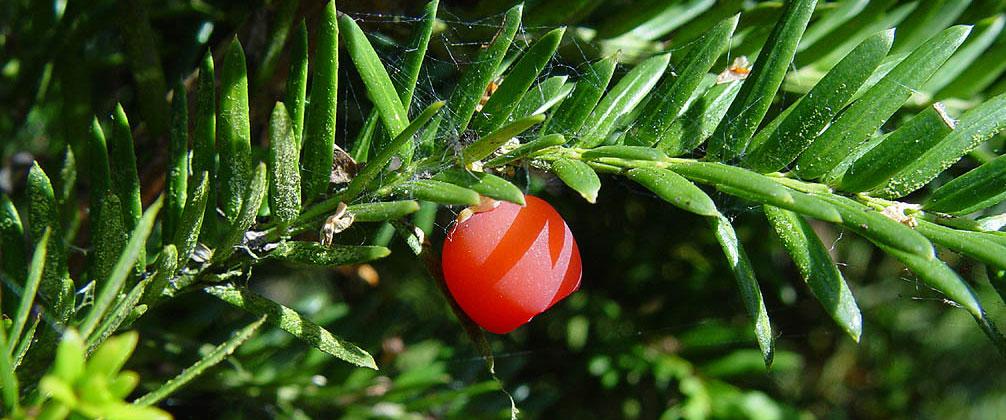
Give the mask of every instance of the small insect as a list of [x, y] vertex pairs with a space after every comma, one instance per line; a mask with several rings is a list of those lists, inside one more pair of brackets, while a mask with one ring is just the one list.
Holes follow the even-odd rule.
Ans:
[[342, 232], [351, 226], [354, 221], [355, 217], [352, 212], [348, 212], [346, 203], [340, 202], [335, 213], [328, 217], [322, 227], [319, 233], [319, 243], [325, 246], [330, 246], [333, 242], [335, 234]]
[[455, 157], [460, 157], [464, 148], [478, 140], [478, 134], [473, 130], [469, 129], [460, 133], [460, 135], [456, 138], [453, 137], [449, 139], [449, 146]]
[[476, 107], [476, 111], [481, 112], [483, 108], [493, 94], [497, 91], [502, 81], [501, 77], [491, 81], [488, 85], [477, 106]]
[[745, 79], [751, 73], [751, 64], [746, 56], [739, 56], [734, 59], [731, 65], [717, 76], [716, 84], [722, 84]]

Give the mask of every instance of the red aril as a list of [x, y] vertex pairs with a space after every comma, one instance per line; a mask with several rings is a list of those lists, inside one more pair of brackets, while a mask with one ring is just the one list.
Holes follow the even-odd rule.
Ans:
[[454, 299], [468, 316], [484, 329], [497, 334], [507, 333], [524, 324], [570, 294], [579, 287], [582, 269], [579, 252], [571, 232], [563, 219], [547, 202], [527, 194], [524, 207], [504, 201], [492, 210], [477, 213], [453, 226], [444, 243], [442, 255], [442, 267], [447, 286]]

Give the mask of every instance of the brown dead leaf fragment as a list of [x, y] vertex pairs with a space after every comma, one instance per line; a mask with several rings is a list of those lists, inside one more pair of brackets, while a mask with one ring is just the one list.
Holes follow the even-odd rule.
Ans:
[[335, 213], [328, 217], [323, 225], [319, 234], [319, 243], [323, 245], [328, 246], [332, 244], [335, 235], [347, 229], [353, 224], [355, 217], [352, 212], [349, 212], [345, 203], [340, 202]]
[[882, 215], [909, 227], [914, 228], [918, 226], [918, 220], [909, 212], [912, 210], [919, 210], [920, 206], [907, 203], [897, 202], [884, 208], [881, 212]]
[[489, 197], [484, 196], [480, 196], [480, 203], [477, 205], [467, 207], [460, 212], [456, 218], [456, 223], [462, 223], [467, 220], [475, 214], [492, 210], [496, 208], [500, 205], [500, 202]]
[[343, 149], [337, 145], [334, 147], [333, 160], [333, 164], [330, 176], [330, 183], [337, 184], [342, 184], [350, 182], [356, 175], [358, 171], [358, 163]]

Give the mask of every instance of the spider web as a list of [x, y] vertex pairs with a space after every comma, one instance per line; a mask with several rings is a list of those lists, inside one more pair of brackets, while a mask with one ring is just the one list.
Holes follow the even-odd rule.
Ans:
[[[481, 49], [501, 27], [504, 12], [476, 20], [466, 20], [443, 8], [437, 11], [437, 20], [443, 23], [442, 30], [434, 32], [415, 87], [408, 115], [413, 116], [430, 104], [449, 98], [458, 76], [476, 60]], [[569, 28], [560, 47], [563, 55], [557, 54], [550, 59], [526, 95], [545, 95], [539, 83], [553, 76], [569, 76], [567, 83], [579, 80], [583, 66], [601, 57], [590, 52], [598, 49], [574, 33], [576, 28]], [[361, 23], [371, 39], [386, 33], [411, 34], [422, 20], [419, 16], [355, 12], [348, 14]], [[342, 144], [351, 146], [362, 123], [367, 118], [369, 110], [353, 105], [370, 102], [354, 83], [348, 83], [340, 102], [342, 109]], [[670, 334], [675, 335], [719, 320], [703, 319], [677, 323], [669, 323], [657, 328], [632, 330], [622, 333], [620, 339], [642, 342]], [[540, 35], [555, 27], [549, 26], [530, 26], [521, 24], [504, 60], [504, 65], [517, 61]], [[397, 46], [374, 46], [393, 80], [399, 83], [405, 72], [403, 62], [408, 34]], [[715, 191], [716, 202], [731, 220], [761, 213], [759, 206]], [[559, 345], [554, 348], [535, 348], [509, 352], [499, 352], [494, 355], [497, 360], [534, 357], [549, 353], [559, 358], [571, 351]], [[907, 271], [903, 271], [900, 280], [914, 285], [915, 294], [900, 296], [899, 300], [931, 300], [924, 286]], [[775, 319], [801, 316], [796, 305], [775, 305], [769, 308], [769, 315]], [[438, 144], [457, 142], [463, 135], [456, 128], [444, 125], [439, 127]], [[763, 125], [793, 99], [785, 90], [779, 90], [783, 100], [774, 104]], [[810, 335], [810, 331], [783, 333], [777, 324], [775, 339], [801, 339]], [[716, 341], [715, 345], [756, 347], [754, 339], [739, 337], [733, 342]], [[482, 356], [468, 357], [460, 356], [446, 362], [454, 364], [481, 364], [485, 360]], [[608, 87], [613, 86], [635, 64], [620, 64]], [[649, 54], [676, 53], [689, 48], [690, 43], [665, 47]], [[825, 245], [833, 249], [848, 236], [843, 228], [837, 227], [832, 242]], [[606, 179], [604, 184], [623, 183], [632, 193], [654, 195], [646, 191], [632, 187], [632, 182]], [[484, 40], [470, 40], [460, 32], [473, 30], [488, 33]], [[444, 224], [442, 219], [435, 219], [434, 229], [442, 236], [447, 234], [452, 223]], [[784, 284], [781, 293], [792, 293], [792, 289], [801, 287], [798, 280]], [[524, 175], [511, 180], [518, 184], [524, 178], [525, 193], [530, 186], [529, 176], [526, 170]], [[813, 334], [845, 335], [836, 326]], [[765, 282], [762, 286], [763, 293], [777, 293], [776, 286]], [[562, 186], [561, 181], [548, 176], [544, 181], [551, 186]], [[871, 263], [867, 260], [854, 270], [865, 274]], [[732, 47], [726, 51], [726, 63], [733, 62], [734, 56]], [[837, 261], [843, 272], [852, 269], [847, 262]], [[740, 316], [745, 312], [738, 299], [735, 311]], [[345, 65], [343, 77], [348, 76], [356, 70]], [[513, 383], [515, 395], [521, 393], [522, 384]], [[704, 154], [704, 143], [693, 153]], [[667, 74], [676, 73], [673, 60]], [[607, 349], [594, 347], [595, 352], [604, 353]], [[458, 210], [443, 206], [456, 216]], [[863, 313], [878, 309], [863, 307]], [[446, 107], [439, 112], [452, 112]], [[636, 108], [645, 106], [643, 101]], [[618, 350], [610, 349], [613, 355]]]
[[[443, 23], [442, 30], [434, 32], [415, 87], [409, 114], [413, 117], [430, 103], [449, 99], [455, 79], [476, 60], [482, 47], [486, 46], [493, 34], [500, 29], [505, 12], [474, 20], [466, 20], [442, 8], [438, 12], [438, 21]], [[570, 33], [576, 30], [571, 28], [567, 33], [560, 48], [565, 55], [556, 54], [546, 65], [526, 95], [544, 94], [539, 83], [552, 76], [568, 76], [571, 83], [579, 79], [584, 65], [601, 58], [587, 51], [597, 49], [579, 36]], [[349, 12], [351, 16], [361, 24], [372, 40], [385, 34], [411, 34], [423, 19], [418, 16], [379, 13]], [[358, 128], [367, 117], [370, 110], [353, 105], [369, 102], [365, 92], [358, 91], [359, 87], [349, 82], [341, 100], [343, 145], [350, 146], [355, 139]], [[511, 64], [520, 58], [539, 36], [555, 27], [549, 26], [529, 26], [522, 23], [504, 59], [504, 65]], [[405, 72], [403, 61], [407, 48], [406, 41], [399, 40], [399, 46], [374, 46], [393, 81], [400, 82]], [[757, 206], [717, 192], [717, 202], [726, 204], [724, 211], [733, 219], [741, 215], [761, 212]], [[678, 323], [651, 330], [640, 330], [626, 333], [626, 338], [633, 337], [642, 341], [649, 336], [660, 335], [675, 331], [683, 331], [709, 321]], [[441, 144], [457, 140], [463, 135], [456, 128], [440, 125], [438, 139]], [[635, 63], [620, 63], [609, 85], [613, 86]], [[489, 33], [484, 40], [467, 40], [460, 32], [472, 30]], [[674, 53], [690, 48], [689, 44], [667, 46], [650, 54]], [[496, 354], [496, 358], [523, 357], [537, 350], [525, 350], [517, 352]], [[446, 235], [452, 223], [443, 224], [437, 219], [435, 227], [439, 234]], [[433, 72], [443, 72], [445, 67], [453, 72], [451, 77], [436, 77]], [[550, 176], [544, 180], [547, 184], [559, 186], [562, 182]], [[732, 50], [728, 49], [726, 56], [727, 63], [733, 60]], [[793, 310], [789, 308], [776, 308], [771, 314]], [[354, 73], [355, 69], [345, 66], [343, 72]], [[459, 210], [444, 206], [456, 216]], [[742, 339], [736, 343], [755, 343], [751, 340]], [[672, 63], [667, 73], [677, 72]], [[445, 107], [439, 112], [453, 112]], [[653, 194], [636, 190], [640, 194]], [[646, 105], [640, 102], [636, 108]], [[521, 176], [512, 181], [521, 181]], [[743, 311], [738, 302], [738, 311]]]

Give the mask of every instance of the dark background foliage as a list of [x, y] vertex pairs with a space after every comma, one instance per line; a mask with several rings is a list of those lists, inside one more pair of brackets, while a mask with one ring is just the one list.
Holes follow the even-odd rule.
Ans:
[[[746, 203], [718, 195], [754, 262], [779, 336], [775, 367], [766, 372], [734, 283], [718, 245], [701, 218], [670, 207], [628, 181], [607, 178], [597, 204], [589, 204], [546, 173], [521, 172], [516, 182], [551, 202], [566, 219], [578, 241], [585, 264], [582, 290], [512, 334], [491, 337], [499, 379], [528, 417], [673, 418], [680, 416], [754, 417], [819, 416], [842, 418], [951, 417], [992, 418], [1006, 411], [1006, 378], [1002, 359], [964, 311], [949, 305], [896, 262], [859, 238], [833, 225], [815, 225], [844, 272], [864, 314], [862, 343], [853, 343], [828, 317], [812, 297], [762, 216]], [[367, 275], [367, 266], [338, 270], [300, 269], [274, 264], [258, 267], [247, 280], [254, 289], [292, 306], [374, 354], [382, 370], [354, 369], [271, 328], [245, 345], [230, 359], [167, 401], [165, 407], [179, 417], [339, 416], [493, 417], [507, 414], [510, 406], [426, 273], [397, 238], [391, 256], [374, 264], [379, 280]], [[54, 174], [69, 138], [80, 135], [93, 113], [108, 115], [116, 102], [146, 121], [137, 134], [137, 157], [147, 199], [161, 190], [167, 140], [155, 125], [158, 110], [142, 109], [122, 38], [134, 19], [124, 2], [100, 1], [60, 3], [14, 0], [0, 5], [0, 65], [0, 149], [3, 160], [0, 186], [18, 198], [32, 157]], [[167, 87], [190, 76], [207, 47], [220, 54], [236, 33], [246, 48], [252, 84], [253, 143], [261, 139], [273, 101], [281, 98], [286, 74], [281, 50], [273, 73], [262, 64], [268, 53], [269, 34], [283, 8], [282, 2], [172, 1], [150, 2], [150, 23]], [[192, 294], [158, 308], [135, 325], [142, 342], [129, 366], [151, 385], [167, 379], [251, 318], [203, 294]], [[505, 10], [506, 2], [443, 1], [440, 15], [447, 27], [434, 40], [417, 96], [420, 105], [445, 98], [458, 69], [493, 34], [498, 18], [482, 19]], [[358, 18], [392, 69], [420, 1], [340, 1], [339, 10]], [[347, 144], [370, 108], [347, 57], [343, 56], [338, 144]], [[972, 281], [994, 316], [1003, 317], [1004, 305], [991, 290], [979, 265], [960, 259], [962, 276]], [[555, 24], [592, 25], [633, 2], [615, 0], [598, 6], [577, 22], [530, 22], [524, 29], [534, 35]], [[552, 73], [575, 73], [575, 66], [599, 53], [589, 42], [563, 46]], [[304, 0], [294, 13], [306, 18], [310, 29], [323, 4]], [[453, 220], [453, 213], [441, 210], [432, 236], [439, 241]], [[355, 227], [344, 234], [361, 244], [372, 238], [373, 229]]]

